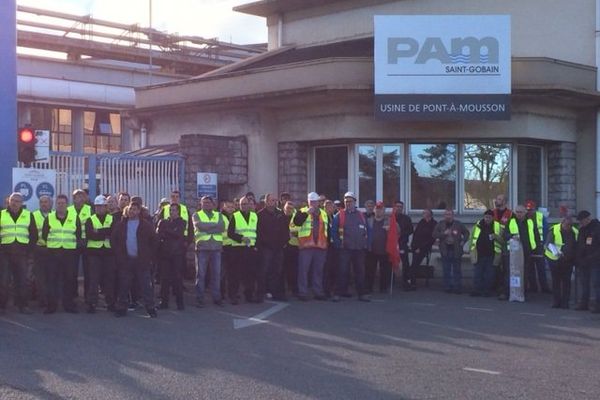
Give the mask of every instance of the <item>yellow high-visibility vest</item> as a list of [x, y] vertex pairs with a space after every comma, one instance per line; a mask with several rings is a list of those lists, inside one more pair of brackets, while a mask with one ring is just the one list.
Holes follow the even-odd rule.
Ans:
[[52, 249], [57, 249], [61, 248], [66, 249], [76, 249], [77, 245], [76, 230], [77, 227], [76, 222], [78, 217], [74, 210], [68, 210], [66, 218], [63, 224], [58, 219], [55, 211], [51, 212], [48, 216], [49, 233], [47, 239], [47, 248]]
[[229, 218], [224, 214], [222, 214], [223, 216], [224, 225], [223, 238], [223, 246], [232, 246], [234, 242], [228, 235], [228, 230], [230, 222]]
[[47, 243], [43, 240], [42, 235], [42, 230], [44, 221], [46, 217], [44, 216], [42, 212], [38, 209], [31, 214], [34, 218], [34, 219], [38, 233], [38, 238], [37, 245], [41, 247], [45, 247]]
[[[476, 244], [481, 232], [481, 229], [478, 222], [474, 227], [472, 236], [470, 250], [472, 251], [476, 248]], [[496, 235], [500, 236], [501, 230], [502, 229], [501, 224], [497, 221], [493, 221], [493, 230]], [[499, 254], [502, 252], [501, 244], [497, 240], [493, 239], [494, 247], [494, 253]]]
[[[218, 242], [223, 242], [223, 233], [217, 233], [211, 234], [204, 232], [195, 229], [195, 242], [198, 243], [203, 241], [207, 241], [212, 239]], [[211, 224], [218, 225], [221, 215], [218, 211], [214, 211], [211, 219], [203, 209], [197, 212], [200, 222], [207, 224]]]
[[31, 222], [31, 212], [27, 210], [23, 209], [15, 222], [7, 209], [1, 211], [0, 216], [0, 243], [3, 245], [10, 244], [15, 242], [22, 244], [29, 244], [30, 239], [29, 234], [29, 226]]
[[[527, 223], [529, 240], [531, 250], [535, 250], [537, 248], [537, 244], [535, 240], [534, 223], [532, 219], [526, 219]], [[512, 235], [519, 235], [519, 231], [517, 223], [515, 218], [512, 218], [509, 223], [509, 233]]]
[[[557, 223], [551, 228], [553, 232], [554, 244], [559, 251], [564, 244], [561, 229], [561, 224]], [[546, 248], [545, 252], [545, 256], [549, 259], [555, 261], [559, 259], [559, 255], [554, 255], [550, 250]], [[575, 236], [575, 240], [577, 241], [579, 231], [576, 227], [572, 227], [572, 231], [574, 232]]]
[[[106, 228], [110, 228], [112, 226], [113, 218], [111, 214], [106, 214], [105, 217], [104, 223], [101, 223], [97, 215], [95, 214], [90, 217], [93, 229], [97, 230]], [[87, 240], [87, 248], [93, 249], [97, 249], [104, 248], [110, 249], [111, 247], [109, 237], [104, 240]]]
[[[235, 222], [235, 232], [240, 235], [246, 238], [250, 238], [250, 246], [254, 246], [256, 244], [257, 230], [257, 222], [258, 220], [257, 215], [254, 211], [250, 211], [249, 217], [249, 221], [247, 223], [240, 210], [233, 213], [233, 217]], [[244, 242], [240, 243], [234, 241], [232, 246], [245, 246]]]

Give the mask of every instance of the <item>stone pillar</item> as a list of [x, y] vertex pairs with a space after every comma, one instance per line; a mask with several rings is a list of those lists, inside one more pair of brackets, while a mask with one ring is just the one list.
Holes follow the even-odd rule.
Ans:
[[548, 148], [548, 204], [549, 210], [552, 216], [558, 216], [559, 206], [565, 206], [569, 211], [574, 212], [576, 208], [576, 144], [568, 142], [558, 142], [551, 144]]
[[300, 202], [305, 201], [308, 189], [308, 145], [300, 142], [281, 142], [278, 147], [279, 157], [279, 174], [278, 178], [279, 192], [289, 192], [292, 198], [296, 202]]
[[196, 206], [197, 188], [197, 172], [203, 172], [217, 173], [219, 200], [229, 200], [244, 194], [248, 180], [248, 146], [245, 137], [226, 137], [206, 135], [184, 135], [180, 138], [179, 151], [185, 159], [185, 177], [184, 192], [186, 203], [191, 206]]

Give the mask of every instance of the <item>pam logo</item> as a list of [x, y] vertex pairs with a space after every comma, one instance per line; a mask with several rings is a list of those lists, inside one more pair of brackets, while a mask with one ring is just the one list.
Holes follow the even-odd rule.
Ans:
[[442, 65], [461, 64], [499, 64], [499, 41], [495, 38], [490, 36], [481, 38], [472, 37], [454, 38], [450, 39], [450, 48], [449, 50], [440, 37], [427, 37], [421, 45], [416, 39], [409, 37], [392, 37], [388, 38], [388, 64], [398, 64], [399, 60], [406, 59], [415, 58], [414, 64], [424, 64], [431, 60], [438, 60]]

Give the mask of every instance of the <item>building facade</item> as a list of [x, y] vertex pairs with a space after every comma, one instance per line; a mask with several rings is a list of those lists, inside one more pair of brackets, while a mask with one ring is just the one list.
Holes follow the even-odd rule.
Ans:
[[[461, 0], [457, 1], [427, 0], [386, 1], [382, 0], [315, 1], [269, 0], [238, 6], [237, 11], [265, 17], [270, 35], [268, 52], [194, 78], [136, 89], [136, 117], [152, 121], [148, 136], [148, 145], [180, 144], [186, 159], [186, 194], [194, 197], [195, 171], [218, 172], [221, 197], [232, 197], [251, 189], [256, 193], [289, 191], [298, 202], [313, 190], [338, 200], [348, 189], [357, 193], [361, 205], [368, 199], [383, 200], [389, 207], [397, 199], [403, 200], [415, 217], [425, 208], [455, 208], [461, 219], [472, 221], [493, 204], [493, 198], [500, 193], [508, 194], [511, 207], [531, 199], [557, 216], [559, 208], [596, 210], [596, 119], [600, 98], [596, 85], [596, 1], [582, 0], [565, 5], [561, 0]], [[467, 120], [461, 121], [384, 121], [374, 118], [374, 75], [373, 20], [375, 15], [430, 15], [500, 14], [512, 16], [512, 70], [511, 119], [506, 121]], [[211, 151], [189, 150], [192, 142]]]

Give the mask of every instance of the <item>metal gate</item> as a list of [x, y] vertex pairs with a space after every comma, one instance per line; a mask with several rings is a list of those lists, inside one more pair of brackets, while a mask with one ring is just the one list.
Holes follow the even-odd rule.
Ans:
[[78, 188], [88, 189], [92, 199], [98, 194], [115, 194], [124, 190], [132, 195], [141, 196], [146, 206], [152, 211], [158, 207], [161, 197], [167, 197], [173, 189], [180, 188], [182, 200], [184, 200], [183, 184], [184, 180], [183, 159], [179, 156], [138, 156], [123, 154], [88, 154], [80, 155], [76, 154], [51, 152], [49, 163], [33, 163], [32, 168], [49, 169], [55, 169], [57, 174], [56, 193], [70, 196], [73, 191]]

